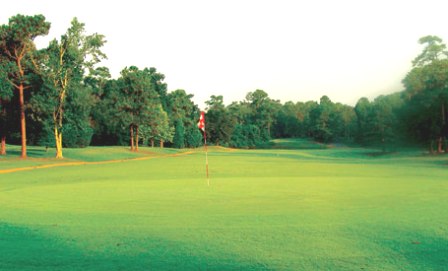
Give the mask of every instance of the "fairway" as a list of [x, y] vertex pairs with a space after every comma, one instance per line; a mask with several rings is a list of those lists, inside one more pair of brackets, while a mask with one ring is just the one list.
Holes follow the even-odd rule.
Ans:
[[[55, 154], [40, 148], [30, 149], [30, 160], [23, 161], [9, 157], [0, 159], [0, 270], [395, 270], [448, 270], [448, 160], [446, 156], [428, 157], [415, 152], [372, 156], [373, 150], [337, 147], [333, 148], [296, 149], [287, 141], [287, 149], [257, 150], [238, 150], [215, 147], [209, 149], [211, 185], [207, 186], [205, 175], [205, 156], [202, 149], [181, 151], [143, 148], [138, 155], [120, 147], [95, 147], [65, 150], [66, 159], [61, 162], [51, 158]], [[19, 167], [26, 170], [11, 172], [5, 170]], [[68, 164], [50, 167], [45, 166], [59, 163]]]

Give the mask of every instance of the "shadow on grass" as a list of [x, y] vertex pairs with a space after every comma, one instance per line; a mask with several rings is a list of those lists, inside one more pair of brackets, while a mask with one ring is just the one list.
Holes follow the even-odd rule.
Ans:
[[309, 139], [302, 139], [296, 138], [298, 139], [281, 139], [273, 140], [265, 145], [265, 149], [273, 149], [294, 150], [317, 150], [326, 149], [330, 148], [326, 144], [317, 142], [313, 140]]
[[52, 237], [42, 234], [39, 230], [14, 226], [0, 223], [0, 270], [28, 270], [32, 271], [51, 270], [175, 270], [269, 270], [266, 266], [260, 263], [242, 263], [235, 259], [221, 259], [201, 257], [189, 248], [171, 241], [149, 239], [145, 245], [149, 250], [133, 250], [124, 243], [114, 243], [103, 251], [95, 253], [79, 250], [77, 240]]
[[[27, 156], [31, 158], [47, 158], [52, 157], [54, 156], [54, 152], [51, 152], [41, 148], [28, 148], [27, 151]], [[21, 150], [17, 148], [13, 148], [15, 149], [8, 149], [7, 151], [7, 155], [10, 156], [15, 156], [20, 157], [21, 155]]]
[[407, 233], [411, 238], [405, 242], [401, 242], [392, 240], [385, 243], [388, 247], [404, 256], [415, 268], [415, 270], [448, 270], [448, 239], [435, 236], [431, 236], [418, 233]]
[[383, 157], [392, 156], [398, 154], [398, 152], [389, 152], [377, 151], [375, 152], [365, 152], [364, 155], [370, 157]]

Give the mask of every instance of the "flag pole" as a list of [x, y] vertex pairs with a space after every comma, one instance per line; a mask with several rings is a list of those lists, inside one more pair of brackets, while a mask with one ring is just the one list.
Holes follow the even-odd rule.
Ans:
[[207, 182], [208, 186], [210, 186], [210, 182], [208, 164], [208, 155], [207, 140], [207, 136], [205, 126], [205, 113], [206, 112], [202, 111], [200, 113], [200, 118], [198, 123], [198, 127], [203, 133], [204, 140], [204, 144], [206, 156], [206, 172]]
[[209, 187], [210, 185], [209, 173], [208, 164], [208, 154], [207, 141], [207, 137], [205, 127], [204, 128], [204, 141], [206, 156], [206, 171], [207, 183]]

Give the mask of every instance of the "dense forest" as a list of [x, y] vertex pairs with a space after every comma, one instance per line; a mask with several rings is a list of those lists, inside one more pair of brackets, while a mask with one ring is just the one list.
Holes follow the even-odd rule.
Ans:
[[[103, 35], [85, 33], [84, 24], [74, 18], [66, 33], [59, 38], [51, 41], [45, 49], [36, 50], [34, 38], [49, 34], [50, 24], [42, 15], [31, 16], [17, 15], [9, 19], [9, 23], [0, 26], [0, 121], [1, 155], [6, 153], [6, 143], [22, 145], [22, 158], [26, 157], [26, 144], [56, 147], [58, 159], [63, 157], [63, 147], [85, 147], [91, 145], [130, 145], [131, 151], [138, 151], [139, 145], [182, 148], [193, 148], [202, 145], [202, 134], [196, 125], [201, 111], [192, 100], [193, 96], [180, 89], [169, 92], [163, 73], [154, 68], [124, 67], [118, 79], [112, 79], [107, 67], [101, 67], [100, 62], [107, 57], [101, 50], [106, 41]], [[447, 103], [448, 99], [448, 52], [442, 40], [436, 36], [426, 36], [419, 40], [424, 50], [412, 61], [413, 67], [403, 79], [404, 90], [388, 95], [380, 96], [371, 101], [366, 98], [360, 98], [354, 107], [334, 102], [327, 96], [321, 97], [319, 101], [295, 102], [290, 101], [285, 103], [270, 98], [266, 91], [258, 89], [247, 93], [245, 100], [225, 105], [223, 95], [212, 95], [206, 103], [206, 129], [209, 142], [218, 145], [241, 148], [269, 147], [269, 139], [276, 138], [307, 137], [320, 142], [354, 144], [376, 147], [386, 151], [392, 151], [398, 146], [415, 145], [427, 147], [431, 153], [448, 153]]]

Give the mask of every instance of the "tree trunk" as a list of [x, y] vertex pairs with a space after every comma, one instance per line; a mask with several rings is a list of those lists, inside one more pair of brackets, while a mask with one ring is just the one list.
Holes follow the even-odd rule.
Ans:
[[437, 140], [438, 145], [437, 147], [437, 151], [438, 153], [442, 153], [443, 151], [443, 142], [442, 137], [438, 137], [440, 138]]
[[164, 140], [160, 140], [160, 148], [164, 148]]
[[135, 151], [138, 152], [139, 144], [139, 126], [136, 126], [136, 130], [135, 141]]
[[[446, 128], [446, 114], [445, 105], [443, 102], [442, 105], [441, 111], [442, 117], [442, 131], [445, 130]], [[443, 150], [443, 143], [445, 143], [445, 153], [447, 152], [448, 148], [448, 146], [446, 144], [446, 139], [444, 133], [442, 132], [442, 134], [440, 138], [440, 143], [439, 149], [440, 147], [440, 154]]]
[[58, 126], [55, 126], [54, 131], [56, 147], [56, 157], [57, 159], [61, 159], [63, 158], [62, 147], [62, 132], [59, 131], [57, 127]]
[[21, 158], [27, 158], [26, 141], [26, 125], [25, 116], [24, 97], [24, 88], [23, 84], [19, 84], [19, 101], [20, 111], [21, 131], [21, 145], [22, 143], [21, 150]]
[[441, 110], [442, 119], [442, 123], [443, 127], [445, 124], [445, 120], [446, 122], [445, 118], [446, 114], [445, 111], [445, 107], [444, 103], [442, 103]]
[[131, 151], [134, 151], [134, 135], [133, 126], [131, 123], [130, 128], [130, 133], [131, 147]]
[[151, 147], [154, 148], [154, 140], [152, 137], [150, 140], [151, 143]]
[[6, 136], [2, 136], [1, 141], [1, 148], [0, 155], [6, 155]]
[[[6, 155], [6, 131], [4, 131], [5, 127], [1, 127], [2, 131], [4, 134], [1, 138], [1, 144], [0, 155]], [[6, 109], [3, 104], [2, 115], [2, 117], [6, 119]], [[0, 98], [0, 103], [2, 103], [2, 101]]]
[[430, 143], [430, 149], [429, 147], [430, 154], [434, 154], [434, 140], [431, 140]]
[[[64, 86], [63, 86], [58, 98], [58, 104], [53, 113], [54, 128], [54, 132], [56, 148], [56, 158], [59, 159], [63, 159], [62, 135], [62, 130], [63, 112], [63, 106], [65, 98], [65, 95], [66, 91]], [[59, 87], [55, 85], [56, 89], [57, 88]]]

